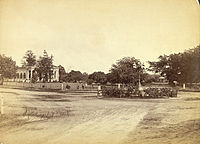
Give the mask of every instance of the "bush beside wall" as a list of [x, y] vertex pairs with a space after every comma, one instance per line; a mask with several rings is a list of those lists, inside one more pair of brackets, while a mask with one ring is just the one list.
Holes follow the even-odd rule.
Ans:
[[172, 88], [146, 88], [145, 90], [141, 91], [138, 90], [138, 88], [129, 86], [125, 89], [119, 89], [115, 87], [106, 87], [102, 88], [102, 94], [104, 97], [108, 97], [125, 98], [131, 98], [135, 97], [148, 98], [155, 98], [172, 97], [176, 97], [177, 95], [177, 90], [176, 90]]

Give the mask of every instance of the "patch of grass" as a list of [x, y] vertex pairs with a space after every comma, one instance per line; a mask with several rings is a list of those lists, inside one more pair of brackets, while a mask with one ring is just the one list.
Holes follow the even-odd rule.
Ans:
[[164, 114], [160, 114], [148, 113], [148, 114], [144, 116], [143, 120], [139, 123], [139, 125], [146, 129], [148, 127], [155, 126], [159, 126], [160, 125], [162, 120], [164, 116]]
[[23, 116], [26, 116], [29, 120], [32, 117], [36, 117], [40, 119], [41, 120], [53, 118], [58, 117], [62, 117], [66, 116], [68, 117], [74, 115], [71, 113], [72, 111], [70, 107], [65, 107], [64, 109], [54, 108], [48, 109], [33, 107], [24, 107], [25, 111], [24, 110]]
[[26, 121], [22, 119], [18, 119], [19, 116], [17, 115], [0, 115], [0, 128], [6, 127], [8, 129], [15, 127], [21, 126], [22, 125], [26, 123]]
[[[34, 95], [34, 98], [31, 99], [42, 101], [51, 102], [71, 102], [72, 100], [67, 99], [66, 96], [60, 95]], [[30, 99], [27, 101], [32, 101]]]

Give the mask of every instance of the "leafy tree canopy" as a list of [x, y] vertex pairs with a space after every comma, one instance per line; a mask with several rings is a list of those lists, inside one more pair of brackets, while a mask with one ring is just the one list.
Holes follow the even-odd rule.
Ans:
[[67, 74], [66, 79], [67, 82], [77, 82], [82, 80], [83, 76], [81, 72], [79, 71], [72, 70], [72, 71]]
[[133, 57], [125, 57], [119, 60], [118, 60], [116, 64], [113, 64], [110, 70], [110, 72], [107, 76], [109, 82], [114, 83], [122, 83], [126, 84], [130, 83], [137, 84], [139, 77], [139, 73], [142, 77], [142, 74], [144, 70], [144, 65], [137, 59]]
[[94, 82], [104, 84], [107, 82], [106, 74], [103, 72], [98, 71], [100, 72], [95, 72], [89, 75], [89, 79], [93, 81]]
[[44, 56], [40, 56], [38, 62], [37, 60], [37, 65], [36, 70], [39, 76], [39, 77], [41, 81], [42, 77], [44, 82], [49, 80], [50, 79], [51, 79], [52, 72], [53, 66], [53, 58], [52, 54], [51, 56], [48, 56], [48, 52], [47, 54], [46, 50], [44, 50], [43, 55]]
[[186, 83], [199, 82], [200, 80], [200, 46], [197, 46], [197, 47], [186, 51], [182, 53], [175, 54], [160, 56], [158, 61], [154, 62], [149, 62], [150, 65], [149, 70], [153, 71], [162, 75], [166, 76], [170, 83], [173, 83], [173, 81], [177, 81], [180, 83]]
[[0, 55], [0, 75], [5, 78], [14, 78], [16, 76], [16, 72], [17, 68], [15, 60], [14, 62], [11, 57], [7, 57], [4, 55]]
[[59, 80], [60, 82], [64, 82], [65, 80], [65, 78], [67, 74], [64, 67], [60, 65], [58, 66], [59, 68]]
[[22, 65], [23, 67], [30, 66], [35, 66], [36, 64], [36, 57], [32, 51], [30, 50], [28, 50], [23, 58], [23, 62]]

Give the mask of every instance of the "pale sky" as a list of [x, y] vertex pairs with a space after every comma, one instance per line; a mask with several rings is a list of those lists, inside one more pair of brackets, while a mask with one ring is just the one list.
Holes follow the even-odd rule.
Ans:
[[177, 52], [182, 52], [186, 49], [192, 48], [200, 44], [200, 7], [196, 0], [0, 0], [0, 54], [4, 54], [13, 58], [20, 67], [22, 58], [27, 50], [32, 50], [38, 57], [42, 55], [44, 48], [49, 54], [53, 54], [54, 58], [54, 65], [60, 64], [65, 67], [66, 71], [75, 70], [91, 73], [95, 71], [103, 71], [107, 73], [114, 62], [126, 56], [133, 56], [139, 59], [143, 62], [156, 60], [159, 55]]

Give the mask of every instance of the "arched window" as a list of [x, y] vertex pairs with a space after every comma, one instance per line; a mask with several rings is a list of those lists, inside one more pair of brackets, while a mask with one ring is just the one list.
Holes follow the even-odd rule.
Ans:
[[24, 79], [26, 79], [26, 73], [24, 73]]
[[54, 79], [56, 79], [56, 70], [54, 73]]
[[22, 79], [22, 75], [24, 74], [20, 73], [20, 79]]
[[19, 78], [19, 73], [17, 73], [16, 78], [19, 79], [20, 77]]
[[31, 79], [31, 70], [29, 70], [29, 79]]

